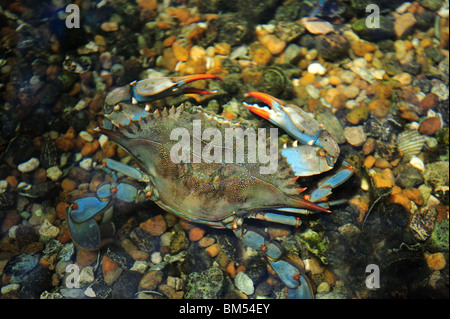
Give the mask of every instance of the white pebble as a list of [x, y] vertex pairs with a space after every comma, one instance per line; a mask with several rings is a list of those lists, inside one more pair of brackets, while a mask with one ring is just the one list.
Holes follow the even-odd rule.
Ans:
[[39, 160], [36, 158], [32, 158], [26, 162], [19, 164], [18, 167], [17, 167], [20, 172], [24, 173], [28, 173], [34, 170], [39, 167]]
[[353, 146], [358, 147], [364, 144], [364, 143], [367, 139], [363, 126], [361, 125], [362, 126], [358, 126], [346, 127], [344, 131], [344, 135], [348, 143]]
[[324, 75], [326, 71], [326, 68], [319, 63], [318, 62], [314, 62], [309, 65], [307, 70], [308, 70], [309, 73], [315, 74]]
[[44, 223], [41, 226], [39, 230], [39, 234], [44, 237], [52, 238], [56, 238], [58, 236], [59, 232], [59, 228], [55, 226], [52, 225], [48, 220], [49, 219], [45, 219]]
[[86, 267], [85, 267], [81, 270], [79, 280], [81, 284], [86, 284], [91, 283], [95, 280], [94, 273], [94, 269], [92, 266], [88, 266]]
[[19, 227], [19, 225], [15, 225], [11, 227], [8, 232], [8, 235], [10, 239], [14, 239], [16, 238], [16, 234], [17, 230]]
[[96, 295], [94, 291], [91, 287], [89, 287], [84, 291], [84, 295], [88, 297], [95, 298], [96, 296]]
[[46, 172], [47, 172], [47, 177], [54, 181], [55, 181], [59, 180], [62, 176], [63, 174], [61, 170], [60, 170], [58, 166], [53, 166], [49, 168], [48, 168]]
[[138, 260], [136, 261], [135, 261], [131, 269], [129, 270], [133, 271], [140, 272], [138, 273], [144, 274], [148, 266], [148, 263], [146, 261]]
[[88, 103], [88, 102], [84, 100], [80, 100], [74, 107], [73, 110], [75, 111], [79, 111], [87, 107]]
[[311, 84], [307, 84], [309, 85], [306, 85], [306, 89], [308, 93], [311, 97], [311, 98], [315, 99], [319, 99], [320, 97], [320, 91], [315, 87]]
[[151, 258], [151, 262], [154, 264], [159, 264], [162, 260], [161, 253], [159, 252], [154, 252], [153, 254], [152, 252]]
[[92, 168], [92, 158], [88, 157], [88, 158], [83, 159], [79, 164], [80, 167], [88, 171]]
[[413, 156], [410, 161], [410, 164], [417, 169], [423, 172], [425, 170], [425, 166], [423, 160], [416, 156]]
[[235, 285], [238, 290], [247, 295], [250, 295], [254, 293], [254, 286], [253, 282], [249, 276], [242, 271], [236, 275], [235, 280]]
[[80, 131], [79, 136], [84, 140], [88, 142], [92, 142], [93, 140], [93, 138], [91, 134], [86, 131]]
[[3, 286], [1, 289], [1, 294], [6, 294], [17, 290], [21, 287], [20, 286], [19, 284], [8, 284], [10, 285]]
[[108, 141], [108, 137], [105, 135], [103, 134], [99, 137], [98, 142], [99, 140], [99, 144], [102, 148], [104, 144]]
[[358, 67], [362, 68], [366, 68], [367, 66], [367, 60], [363, 58], [357, 58], [353, 60], [353, 64]]
[[5, 180], [0, 180], [0, 194], [4, 193], [7, 189], [8, 185], [8, 182]]

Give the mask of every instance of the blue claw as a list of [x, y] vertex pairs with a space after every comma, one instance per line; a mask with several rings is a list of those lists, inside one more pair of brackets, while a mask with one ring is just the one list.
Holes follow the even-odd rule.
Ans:
[[312, 192], [309, 201], [314, 202], [320, 201], [332, 193], [332, 189], [333, 189], [339, 186], [349, 179], [354, 173], [353, 169], [349, 165], [345, 168], [340, 170], [336, 173], [324, 181], [320, 183], [317, 189]]
[[90, 219], [86, 221], [81, 223], [75, 223], [72, 219], [69, 213], [66, 219], [67, 219], [69, 231], [73, 241], [76, 244], [83, 248], [91, 250], [98, 249], [100, 242], [100, 233], [99, 228], [95, 220], [96, 219]]
[[94, 196], [88, 196], [86, 197], [80, 198], [74, 201], [74, 202], [69, 208], [68, 214], [73, 222], [78, 223], [83, 223], [87, 221], [106, 209], [109, 205], [110, 201], [103, 201]]
[[286, 261], [281, 259], [282, 260], [273, 261], [269, 260], [269, 262], [272, 267], [276, 272], [280, 278], [287, 287], [289, 291], [289, 298], [294, 299], [314, 299], [312, 289], [309, 283], [304, 275], [300, 274], [299, 270], [297, 267]]
[[288, 164], [291, 168], [294, 174], [298, 176], [308, 176], [315, 175], [331, 170], [334, 165], [334, 161], [327, 156], [319, 156], [318, 154], [322, 149], [317, 146], [304, 145], [300, 145], [296, 147], [283, 148], [281, 151], [281, 154], [286, 160]]

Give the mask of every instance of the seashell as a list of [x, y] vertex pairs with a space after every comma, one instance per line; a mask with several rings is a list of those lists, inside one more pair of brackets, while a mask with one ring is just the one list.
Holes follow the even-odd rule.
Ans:
[[410, 161], [411, 166], [412, 166], [421, 171], [422, 172], [426, 171], [425, 170], [425, 165], [423, 161], [423, 160], [416, 156], [413, 156]]
[[404, 158], [411, 159], [415, 155], [417, 155], [422, 149], [425, 143], [425, 139], [418, 131], [414, 130], [403, 132], [397, 136], [397, 142], [398, 150], [404, 152]]
[[237, 289], [247, 295], [250, 295], [254, 293], [254, 285], [252, 280], [245, 272], [241, 271], [236, 275], [235, 280], [235, 284]]

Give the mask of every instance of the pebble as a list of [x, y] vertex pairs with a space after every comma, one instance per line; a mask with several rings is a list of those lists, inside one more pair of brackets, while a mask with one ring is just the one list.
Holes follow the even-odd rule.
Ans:
[[427, 118], [420, 124], [419, 129], [419, 133], [430, 136], [433, 136], [440, 127], [441, 127], [442, 123], [440, 118], [436, 116], [432, 116], [434, 117], [429, 117]]
[[311, 98], [315, 99], [319, 99], [320, 97], [320, 93], [319, 89], [318, 89], [311, 84], [307, 84], [309, 85], [306, 85], [306, 89], [308, 93], [311, 97]]
[[410, 74], [405, 72], [403, 73], [401, 73], [396, 75], [391, 79], [398, 81], [402, 86], [406, 86], [411, 84], [412, 80], [412, 78]]
[[114, 22], [105, 22], [101, 24], [101, 29], [106, 32], [113, 32], [118, 30], [118, 23]]
[[110, 286], [117, 280], [121, 273], [122, 273], [123, 269], [119, 267], [117, 263], [110, 258], [106, 256], [103, 256], [102, 261], [102, 272], [105, 283], [109, 286]]
[[156, 252], [152, 253], [150, 259], [152, 263], [156, 265], [157, 264], [161, 263], [162, 261], [162, 257], [160, 252]]
[[46, 171], [46, 174], [48, 178], [54, 181], [57, 181], [62, 177], [63, 173], [58, 166], [51, 166], [53, 167], [49, 167]]
[[92, 142], [93, 140], [93, 138], [91, 134], [86, 131], [80, 131], [79, 135], [80, 137], [81, 138], [87, 142]]
[[8, 185], [8, 182], [5, 180], [0, 180], [0, 194], [4, 193], [7, 189]]
[[358, 147], [363, 145], [367, 139], [367, 137], [364, 131], [364, 127], [361, 125], [362, 126], [358, 126], [346, 127], [344, 130], [344, 135], [348, 143], [353, 146]]
[[148, 273], [143, 276], [139, 284], [139, 289], [142, 290], [155, 290], [162, 281], [163, 279], [164, 274], [162, 271], [158, 270], [150, 270]]
[[81, 161], [80, 160], [79, 166], [85, 170], [88, 171], [90, 171], [92, 167], [92, 162], [93, 164], [92, 158], [88, 157], [89, 158], [86, 158]]
[[84, 267], [80, 272], [79, 280], [80, 284], [87, 284], [91, 283], [95, 280], [94, 273], [94, 268], [91, 266], [86, 266], [88, 267]]
[[205, 230], [201, 228], [197, 227], [193, 227], [193, 228], [189, 230], [189, 240], [194, 241], [198, 241], [202, 239], [205, 233]]
[[438, 252], [439, 253], [429, 254], [425, 254], [425, 258], [427, 262], [429, 268], [434, 271], [441, 270], [445, 268], [446, 264], [445, 256], [442, 253]]
[[342, 91], [342, 95], [343, 93], [347, 98], [352, 99], [356, 98], [359, 95], [360, 91], [359, 87], [355, 85], [348, 85], [350, 86], [346, 86]]
[[167, 229], [167, 225], [162, 215], [157, 215], [157, 216], [150, 218], [146, 221], [141, 223], [139, 227], [144, 230], [151, 234], [153, 236], [159, 236], [163, 234], [166, 230]]
[[235, 276], [235, 280], [234, 280], [236, 288], [243, 293], [247, 295], [250, 295], [254, 293], [254, 286], [253, 282], [249, 276], [243, 271], [241, 271]]
[[20, 287], [20, 285], [16, 283], [11, 284], [7, 285], [6, 285], [1, 288], [1, 294], [4, 295], [10, 293], [19, 289]]
[[282, 53], [286, 47], [286, 42], [272, 34], [267, 34], [269, 35], [263, 36], [260, 40], [261, 44], [262, 44], [269, 50], [272, 55], [278, 55]]
[[38, 159], [36, 158], [31, 158], [31, 159], [18, 165], [17, 169], [21, 172], [23, 173], [27, 173], [31, 172], [39, 167], [40, 163]]
[[309, 64], [308, 69], [307, 69], [309, 73], [316, 75], [316, 74], [320, 75], [324, 75], [326, 71], [326, 68], [319, 63], [318, 62], [314, 62], [314, 63]]
[[58, 227], [54, 226], [50, 223], [48, 219], [45, 219], [39, 230], [39, 234], [44, 237], [52, 238], [56, 238], [58, 235], [60, 231]]
[[322, 282], [317, 288], [317, 293], [329, 293], [331, 288], [329, 284], [326, 282]]
[[376, 188], [392, 188], [395, 184], [395, 179], [391, 169], [384, 169], [381, 173], [377, 173], [372, 176], [373, 180], [374, 183]]
[[414, 167], [420, 171], [423, 172], [425, 171], [425, 165], [422, 159], [416, 156], [413, 156], [410, 161], [409, 163]]
[[216, 243], [210, 246], [205, 249], [208, 254], [213, 258], [219, 254], [220, 250], [220, 245]]
[[408, 34], [411, 29], [416, 23], [417, 21], [412, 13], [408, 12], [406, 13], [401, 15], [396, 18], [394, 22], [394, 31], [398, 39], [405, 37], [404, 36]]

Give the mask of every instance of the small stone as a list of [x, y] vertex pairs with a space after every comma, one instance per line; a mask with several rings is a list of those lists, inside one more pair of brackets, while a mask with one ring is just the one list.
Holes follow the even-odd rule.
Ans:
[[162, 215], [158, 215], [156, 216], [151, 218], [144, 222], [139, 225], [140, 228], [146, 231], [152, 235], [153, 236], [159, 236], [163, 234], [166, 231], [167, 225]]
[[215, 243], [215, 239], [211, 237], [203, 237], [199, 242], [199, 246], [205, 248], [210, 246]]
[[444, 269], [446, 265], [446, 262], [445, 257], [442, 253], [438, 252], [439, 253], [429, 254], [425, 254], [425, 258], [427, 262], [428, 267], [432, 270], [434, 271], [438, 271]]
[[376, 100], [372, 100], [369, 104], [369, 108], [372, 113], [373, 114], [378, 117], [383, 118], [387, 115], [389, 111], [391, 106], [391, 102], [389, 100], [385, 99], [374, 99]]
[[85, 131], [80, 131], [79, 136], [84, 140], [87, 142], [92, 142], [93, 140], [93, 139], [92, 135]]
[[75, 181], [71, 179], [67, 178], [66, 178], [62, 181], [61, 186], [61, 188], [64, 190], [69, 192], [75, 190], [78, 185], [79, 184]]
[[398, 81], [401, 85], [406, 86], [411, 84], [412, 80], [412, 78], [410, 74], [405, 72], [394, 76], [392, 79]]
[[28, 173], [31, 172], [39, 167], [40, 162], [39, 161], [37, 158], [32, 158], [26, 162], [19, 164], [17, 168], [20, 172], [24, 173]]
[[305, 259], [304, 261], [306, 270], [311, 271], [311, 274], [316, 275], [323, 273], [325, 269], [318, 260], [314, 258], [309, 258], [311, 259]]
[[428, 93], [423, 99], [420, 103], [419, 106], [420, 110], [425, 113], [429, 110], [432, 109], [434, 109], [439, 101], [439, 99], [437, 95], [433, 93]]
[[130, 269], [131, 271], [135, 271], [141, 273], [143, 275], [148, 267], [148, 263], [146, 261], [142, 260], [136, 260], [133, 265]]
[[80, 167], [87, 171], [90, 171], [92, 167], [92, 158], [88, 158], [90, 157], [83, 159], [79, 164]]
[[350, 111], [346, 116], [347, 120], [348, 121], [352, 124], [355, 125], [359, 124], [367, 120], [370, 114], [370, 111], [368, 107], [362, 106], [360, 107], [356, 107], [351, 110]]
[[144, 275], [139, 284], [139, 289], [142, 290], [155, 290], [159, 285], [162, 281], [164, 275], [162, 271], [156, 270], [152, 270], [150, 271]]
[[436, 116], [432, 116], [434, 117], [429, 117], [427, 118], [420, 124], [419, 129], [419, 133], [430, 136], [433, 136], [441, 126], [442, 122], [440, 118]]
[[213, 244], [205, 249], [208, 254], [213, 258], [219, 254], [220, 250], [220, 245], [218, 244]]
[[95, 280], [94, 273], [94, 269], [92, 266], [89, 266], [85, 267], [81, 270], [79, 280], [81, 285], [91, 283]]
[[392, 188], [395, 184], [395, 179], [392, 170], [388, 169], [384, 169], [381, 173], [378, 173], [374, 174], [372, 178], [376, 188]]
[[342, 91], [342, 92], [346, 97], [350, 99], [354, 99], [359, 95], [360, 91], [359, 87], [358, 87], [355, 85], [348, 85], [350, 86], [346, 86]]
[[254, 286], [253, 282], [249, 276], [242, 271], [235, 276], [235, 280], [234, 281], [237, 289], [243, 293], [247, 295], [250, 295], [254, 293]]
[[318, 62], [314, 62], [309, 65], [307, 71], [308, 69], [308, 72], [315, 75], [316, 74], [320, 75], [324, 75], [326, 71], [326, 68], [319, 63]]
[[425, 170], [425, 165], [423, 161], [423, 160], [416, 156], [413, 156], [410, 161], [411, 166], [412, 166], [422, 172], [426, 171]]
[[118, 23], [114, 22], [105, 22], [101, 24], [101, 29], [106, 32], [113, 32], [118, 30]]
[[48, 178], [54, 181], [58, 181], [62, 176], [63, 174], [62, 172], [58, 166], [52, 166], [47, 169], [46, 174]]
[[109, 286], [110, 286], [117, 280], [121, 273], [122, 273], [123, 269], [119, 267], [117, 263], [110, 258], [106, 256], [103, 256], [102, 263], [102, 272], [105, 283]]
[[201, 228], [197, 227], [193, 227], [189, 232], [189, 240], [194, 241], [198, 241], [202, 239], [205, 233], [205, 230]]
[[346, 127], [344, 130], [344, 135], [348, 143], [353, 146], [358, 147], [363, 145], [367, 139], [367, 137], [364, 131], [364, 127], [362, 125], [360, 126]]
[[231, 46], [229, 43], [221, 42], [223, 43], [218, 43], [214, 44], [215, 52], [216, 54], [223, 55], [229, 55], [231, 52]]
[[360, 40], [358, 41], [354, 41], [351, 45], [352, 49], [356, 56], [363, 57], [368, 53], [371, 53], [377, 50], [377, 46], [376, 45], [372, 43], [367, 41]]
[[1, 294], [4, 295], [15, 291], [19, 289], [20, 287], [20, 285], [16, 283], [11, 284], [7, 285], [6, 285], [1, 288]]
[[56, 238], [58, 236], [59, 232], [60, 231], [58, 227], [52, 225], [48, 220], [49, 219], [45, 219], [39, 230], [39, 234], [44, 237], [52, 238]]
[[394, 22], [394, 31], [396, 35], [399, 39], [404, 37], [412, 28], [416, 23], [417, 21], [412, 13], [408, 12], [397, 17]]
[[268, 35], [262, 37], [260, 41], [270, 52], [273, 55], [277, 55], [281, 54], [284, 50], [286, 46], [286, 42], [272, 34], [268, 34]]
[[84, 295], [91, 298], [95, 298], [96, 297], [96, 293], [95, 292], [92, 288], [92, 287], [89, 286], [84, 292]]
[[302, 18], [302, 22], [309, 33], [314, 34], [320, 34], [325, 35], [329, 33], [334, 32], [334, 28], [332, 24], [326, 21], [322, 20], [312, 20], [308, 18], [304, 18], [303, 20]]
[[157, 264], [161, 263], [162, 261], [162, 257], [160, 252], [156, 252], [152, 253], [150, 259], [152, 263], [156, 265]]
[[376, 161], [376, 158], [374, 156], [370, 155], [368, 156], [367, 156], [364, 162], [364, 166], [368, 169], [372, 168]]
[[329, 293], [330, 291], [330, 285], [326, 282], [322, 282], [317, 288], [317, 293]]

